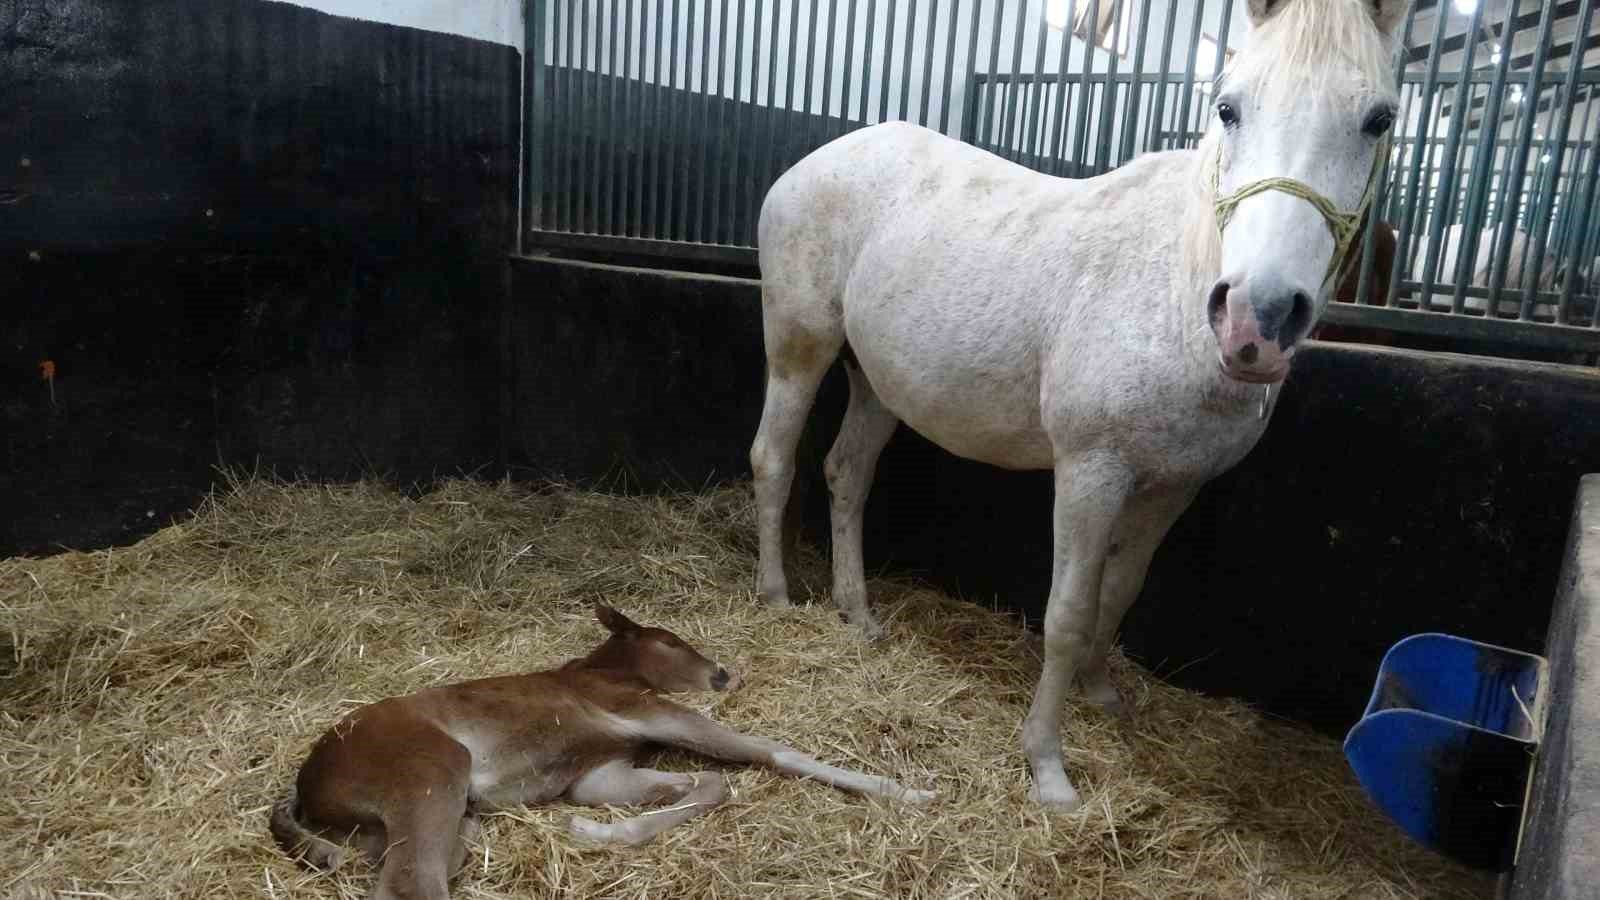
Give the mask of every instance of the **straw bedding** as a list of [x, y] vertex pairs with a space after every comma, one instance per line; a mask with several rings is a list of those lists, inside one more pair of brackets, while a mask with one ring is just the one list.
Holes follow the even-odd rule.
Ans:
[[[727, 767], [735, 795], [727, 805], [638, 849], [591, 849], [569, 840], [564, 827], [575, 808], [559, 804], [492, 816], [452, 892], [455, 897], [1129, 897], [1280, 898], [1489, 897], [1493, 883], [1415, 847], [1367, 805], [1333, 741], [1258, 716], [1239, 703], [1207, 699], [1162, 684], [1118, 656], [1113, 675], [1137, 712], [1129, 726], [1073, 701], [1065, 728], [1068, 770], [1088, 800], [1076, 815], [1046, 815], [1025, 801], [1029, 778], [1017, 738], [1039, 667], [1037, 646], [1013, 619], [899, 580], [873, 580], [872, 599], [891, 631], [879, 647], [858, 644], [827, 599], [826, 561], [803, 547], [795, 593], [817, 604], [773, 611], [753, 599], [754, 530], [747, 485], [682, 497], [624, 498], [561, 488], [451, 481], [417, 497], [371, 482], [334, 486], [240, 480], [193, 516], [131, 547], [0, 563], [0, 897], [365, 897], [372, 871], [359, 861], [332, 875], [308, 872], [283, 856], [266, 833], [267, 816], [314, 738], [352, 705], [450, 680], [542, 668], [583, 653], [602, 637], [589, 605], [603, 598], [642, 622], [664, 625], [746, 676], [739, 692], [681, 698], [730, 726], [779, 739], [824, 759], [939, 791], [931, 805], [917, 811], [752, 769]], [[684, 770], [707, 762], [669, 753], [655, 764]]]

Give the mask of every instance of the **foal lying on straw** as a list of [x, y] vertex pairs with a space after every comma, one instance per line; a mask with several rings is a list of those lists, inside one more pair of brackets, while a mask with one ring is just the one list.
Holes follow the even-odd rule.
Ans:
[[739, 680], [668, 631], [638, 625], [610, 607], [599, 604], [595, 613], [611, 636], [587, 656], [547, 671], [466, 681], [380, 701], [352, 711], [315, 743], [287, 797], [274, 805], [269, 826], [279, 845], [321, 868], [336, 869], [345, 859], [338, 839], [353, 835], [364, 852], [382, 867], [372, 898], [448, 898], [448, 881], [466, 859], [466, 841], [478, 833], [477, 812], [559, 798], [589, 806], [670, 803], [671, 807], [607, 825], [576, 815], [569, 825], [576, 836], [595, 841], [637, 845], [722, 803], [728, 792], [720, 772], [673, 773], [633, 767], [633, 760], [649, 745], [680, 747], [723, 760], [759, 764], [796, 777], [811, 777], [847, 791], [927, 802], [934, 794], [906, 788], [890, 779], [833, 767], [777, 742], [735, 732], [656, 693], [732, 689]]

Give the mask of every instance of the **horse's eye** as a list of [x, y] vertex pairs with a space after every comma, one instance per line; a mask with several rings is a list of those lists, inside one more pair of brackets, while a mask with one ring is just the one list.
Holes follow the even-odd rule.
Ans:
[[1381, 110], [1371, 114], [1364, 123], [1362, 129], [1365, 134], [1371, 137], [1380, 137], [1392, 127], [1394, 119], [1393, 113], [1387, 110]]
[[1235, 126], [1238, 122], [1238, 115], [1235, 109], [1230, 105], [1226, 103], [1220, 103], [1217, 107], [1217, 113], [1224, 126], [1230, 127]]

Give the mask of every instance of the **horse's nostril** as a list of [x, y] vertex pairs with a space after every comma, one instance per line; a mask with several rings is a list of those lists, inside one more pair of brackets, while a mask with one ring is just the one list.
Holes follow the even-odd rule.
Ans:
[[714, 689], [719, 690], [723, 689], [728, 683], [731, 677], [729, 672], [724, 667], [719, 667], [717, 671], [711, 679], [711, 683]]
[[1255, 343], [1249, 343], [1240, 348], [1237, 355], [1241, 362], [1247, 365], [1254, 364], [1259, 356], [1259, 349]]
[[1209, 296], [1207, 306], [1207, 315], [1210, 322], [1215, 323], [1225, 312], [1227, 296], [1229, 291], [1229, 286], [1226, 280], [1217, 281]]
[[1297, 291], [1293, 296], [1291, 311], [1279, 336], [1280, 348], [1286, 349], [1297, 341], [1310, 328], [1312, 312], [1312, 300], [1304, 291]]

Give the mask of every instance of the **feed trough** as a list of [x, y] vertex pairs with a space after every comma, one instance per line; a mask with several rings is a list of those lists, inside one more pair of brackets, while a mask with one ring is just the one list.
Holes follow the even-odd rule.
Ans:
[[1345, 755], [1369, 797], [1415, 841], [1480, 870], [1506, 871], [1515, 861], [1535, 756], [1544, 727], [1547, 666], [1544, 657], [1444, 634], [1416, 634], [1395, 644], [1383, 658], [1366, 712], [1346, 736]]

